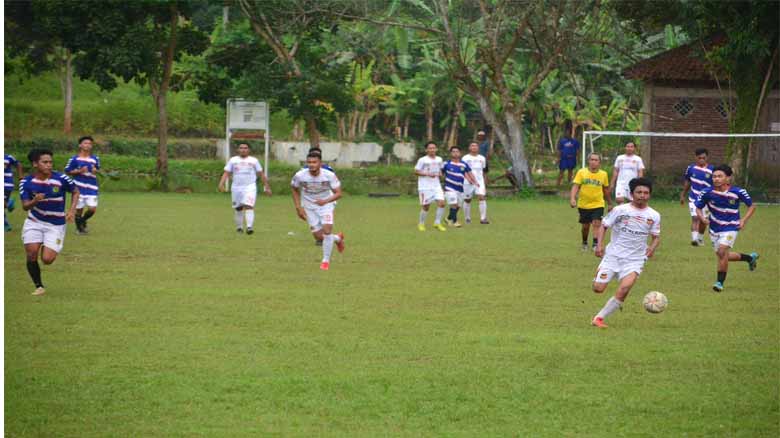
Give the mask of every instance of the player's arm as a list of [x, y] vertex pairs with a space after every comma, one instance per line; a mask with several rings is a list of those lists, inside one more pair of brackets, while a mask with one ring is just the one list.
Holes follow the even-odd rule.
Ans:
[[646, 257], [650, 258], [653, 256], [656, 249], [660, 243], [660, 235], [656, 234], [651, 234], [651, 241], [646, 251]]
[[464, 173], [465, 178], [469, 181], [469, 183], [475, 186], [479, 186], [479, 184], [478, 182], [471, 171]]
[[307, 220], [305, 212], [301, 205], [300, 188], [293, 186], [291, 191], [294, 204], [298, 217], [305, 221]]
[[696, 213], [699, 221], [705, 225], [709, 225], [709, 220], [704, 214], [702, 209], [703, 209], [707, 202], [708, 194], [710, 192], [705, 192], [700, 195], [694, 203], [696, 209]]
[[602, 226], [595, 230], [595, 234], [594, 238], [597, 239], [597, 244], [596, 248], [594, 252], [597, 257], [604, 257], [604, 237], [606, 233], [608, 226], [602, 222]]
[[28, 211], [36, 205], [45, 198], [45, 194], [41, 193], [36, 193], [32, 198], [26, 199], [22, 199], [22, 206], [23, 210]]
[[341, 185], [337, 187], [332, 189], [333, 193], [330, 197], [316, 201], [317, 204], [321, 206], [334, 202], [342, 197], [342, 192]]
[[573, 183], [572, 186], [570, 194], [570, 207], [575, 208], [577, 204], [577, 197], [580, 187], [581, 186], [577, 183]]
[[23, 176], [23, 167], [21, 161], [17, 161], [16, 163], [17, 173], [17, 177], [21, 180]]
[[609, 187], [615, 187], [615, 184], [617, 180], [620, 170], [618, 167], [614, 167], [613, 169], [613, 173], [609, 183]]
[[691, 185], [689, 180], [686, 178], [684, 181], [684, 183], [682, 191], [680, 195], [680, 204], [684, 206], [685, 202], [686, 197]]
[[748, 209], [745, 215], [745, 216], [740, 219], [739, 230], [745, 229], [744, 228], [748, 221], [753, 215], [755, 211], [757, 205], [753, 204], [748, 208]]
[[262, 182], [264, 187], [264, 191], [268, 196], [272, 196], [272, 192], [267, 178], [264, 172], [263, 171], [259, 171], [258, 173], [257, 171], [257, 175], [261, 180]]
[[221, 193], [222, 192], [226, 191], [226, 183], [231, 174], [228, 170], [224, 171], [222, 176], [218, 185], [218, 189]]
[[66, 214], [66, 221], [70, 223], [74, 220], [76, 209], [80, 195], [79, 191], [74, 184], [71, 194], [71, 204]]
[[611, 193], [610, 186], [606, 186], [602, 188], [605, 200], [607, 205], [608, 211], [611, 211], [612, 207]]

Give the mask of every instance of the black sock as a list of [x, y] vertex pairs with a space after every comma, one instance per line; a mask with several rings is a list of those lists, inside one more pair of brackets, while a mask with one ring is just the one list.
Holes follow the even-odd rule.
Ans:
[[582, 244], [586, 246], [587, 246], [588, 243], [587, 238], [585, 238], [582, 240]]
[[742, 253], [740, 253], [740, 261], [750, 262], [752, 261], [752, 257], [750, 255]]
[[41, 272], [40, 267], [37, 261], [31, 261], [27, 260], [27, 269], [30, 276], [36, 287], [43, 287], [41, 279]]
[[448, 217], [451, 221], [456, 222], [457, 220], [457, 213], [458, 209], [456, 208], [450, 208], [449, 214]]
[[594, 247], [597, 246], [598, 242], [598, 239], [594, 238], [593, 239], [593, 245]]
[[719, 271], [717, 274], [717, 281], [721, 283], [722, 284], [725, 282], [726, 278], [727, 272], [723, 271]]
[[85, 222], [94, 215], [94, 212], [92, 210], [88, 210], [82, 215], [81, 219], [83, 223], [87, 223]]

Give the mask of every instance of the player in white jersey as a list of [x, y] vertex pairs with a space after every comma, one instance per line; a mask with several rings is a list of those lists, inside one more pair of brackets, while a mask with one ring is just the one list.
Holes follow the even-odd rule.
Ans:
[[[603, 258], [598, 267], [592, 286], [594, 292], [603, 293], [612, 278], [617, 275], [619, 283], [615, 296], [610, 298], [605, 305], [592, 320], [592, 325], [602, 328], [608, 327], [603, 320], [621, 306], [641, 272], [647, 259], [652, 257], [660, 242], [660, 213], [648, 206], [653, 184], [646, 178], [637, 178], [630, 181], [629, 185], [632, 195], [632, 202], [615, 207], [602, 222], [602, 226], [597, 232], [598, 243], [594, 255]], [[611, 240], [605, 251], [603, 244], [607, 228], [612, 228]], [[646, 243], [649, 235], [651, 240], [650, 244]]]
[[437, 204], [437, 210], [433, 227], [440, 231], [446, 231], [446, 229], [441, 223], [445, 209], [445, 200], [440, 179], [442, 173], [443, 161], [441, 157], [436, 156], [437, 146], [435, 142], [429, 141], [426, 145], [426, 155], [420, 158], [417, 162], [415, 168], [415, 173], [418, 177], [418, 184], [419, 200], [422, 207], [419, 217], [418, 229], [425, 232], [425, 223], [430, 205], [434, 200]]
[[261, 177], [264, 187], [264, 192], [271, 197], [272, 192], [265, 174], [258, 159], [249, 155], [250, 149], [248, 143], [241, 143], [238, 147], [238, 156], [231, 157], [224, 169], [218, 188], [222, 192], [226, 191], [226, 185], [228, 178], [232, 177], [231, 193], [232, 197], [232, 205], [237, 233], [243, 233], [244, 221], [246, 224], [246, 233], [249, 235], [253, 234], [254, 212], [254, 207], [257, 195], [257, 177]]
[[636, 145], [632, 142], [628, 142], [625, 146], [626, 153], [617, 157], [614, 164], [614, 169], [610, 184], [615, 190], [616, 202], [619, 205], [631, 199], [631, 192], [629, 186], [629, 182], [635, 178], [643, 178], [645, 168], [642, 158], [636, 154]]
[[340, 253], [344, 251], [344, 233], [333, 234], [334, 212], [336, 201], [342, 197], [341, 185], [335, 173], [322, 167], [321, 157], [318, 153], [310, 152], [306, 161], [307, 167], [298, 171], [293, 177], [291, 182], [293, 199], [298, 217], [307, 222], [315, 239], [323, 240], [323, 258], [320, 266], [321, 270], [329, 270], [329, 263], [334, 243]]
[[471, 224], [471, 202], [474, 196], [477, 195], [480, 214], [480, 224], [489, 224], [487, 216], [486, 191], [484, 173], [487, 166], [487, 161], [485, 157], [479, 153], [479, 144], [473, 141], [469, 146], [469, 153], [465, 155], [462, 159], [472, 169], [472, 173], [478, 184], [474, 185], [469, 182], [464, 182], [464, 209], [465, 223]]

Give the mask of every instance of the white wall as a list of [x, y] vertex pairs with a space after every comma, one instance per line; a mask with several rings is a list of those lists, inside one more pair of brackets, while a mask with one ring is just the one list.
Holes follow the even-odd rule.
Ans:
[[[377, 163], [383, 152], [381, 145], [374, 143], [325, 142], [324, 142], [320, 142], [320, 147], [323, 153], [323, 160], [333, 167], [355, 167], [364, 162], [371, 163]], [[309, 150], [309, 142], [293, 142], [273, 141], [271, 147], [272, 155], [278, 160], [293, 164], [298, 164], [304, 161]], [[415, 149], [413, 144], [407, 143], [396, 143], [393, 148], [393, 154], [403, 161], [409, 162], [415, 159]]]

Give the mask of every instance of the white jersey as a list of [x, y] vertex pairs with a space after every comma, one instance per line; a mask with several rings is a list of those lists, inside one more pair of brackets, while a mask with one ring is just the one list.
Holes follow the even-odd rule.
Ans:
[[333, 190], [339, 188], [341, 184], [335, 173], [321, 167], [318, 175], [312, 175], [309, 169], [300, 169], [293, 177], [291, 183], [292, 187], [300, 189], [302, 199], [302, 203], [305, 208], [315, 208], [319, 207], [315, 201], [325, 199], [333, 195]]
[[487, 162], [485, 157], [480, 154], [475, 155], [467, 154], [460, 159], [464, 162], [472, 169], [472, 173], [478, 181], [482, 181]]
[[614, 168], [619, 170], [618, 181], [619, 184], [626, 184], [631, 180], [639, 176], [639, 171], [645, 168], [642, 158], [635, 154], [630, 156], [623, 154], [617, 157], [615, 161]]
[[603, 226], [611, 228], [612, 232], [610, 242], [606, 249], [606, 255], [624, 259], [643, 259], [646, 255], [648, 235], [659, 236], [661, 218], [659, 213], [649, 206], [643, 209], [636, 208], [630, 202], [616, 207], [602, 221]]
[[418, 176], [418, 190], [430, 190], [438, 188], [441, 189], [441, 185], [439, 176], [443, 167], [443, 162], [442, 158], [437, 156], [433, 158], [431, 158], [427, 155], [420, 158], [415, 166], [415, 170], [430, 174], [436, 175], [435, 177], [423, 176]]
[[232, 173], [232, 188], [243, 188], [255, 184], [257, 180], [257, 173], [262, 171], [263, 169], [260, 163], [255, 157], [249, 156], [242, 158], [239, 156], [233, 156], [228, 162], [223, 170]]

